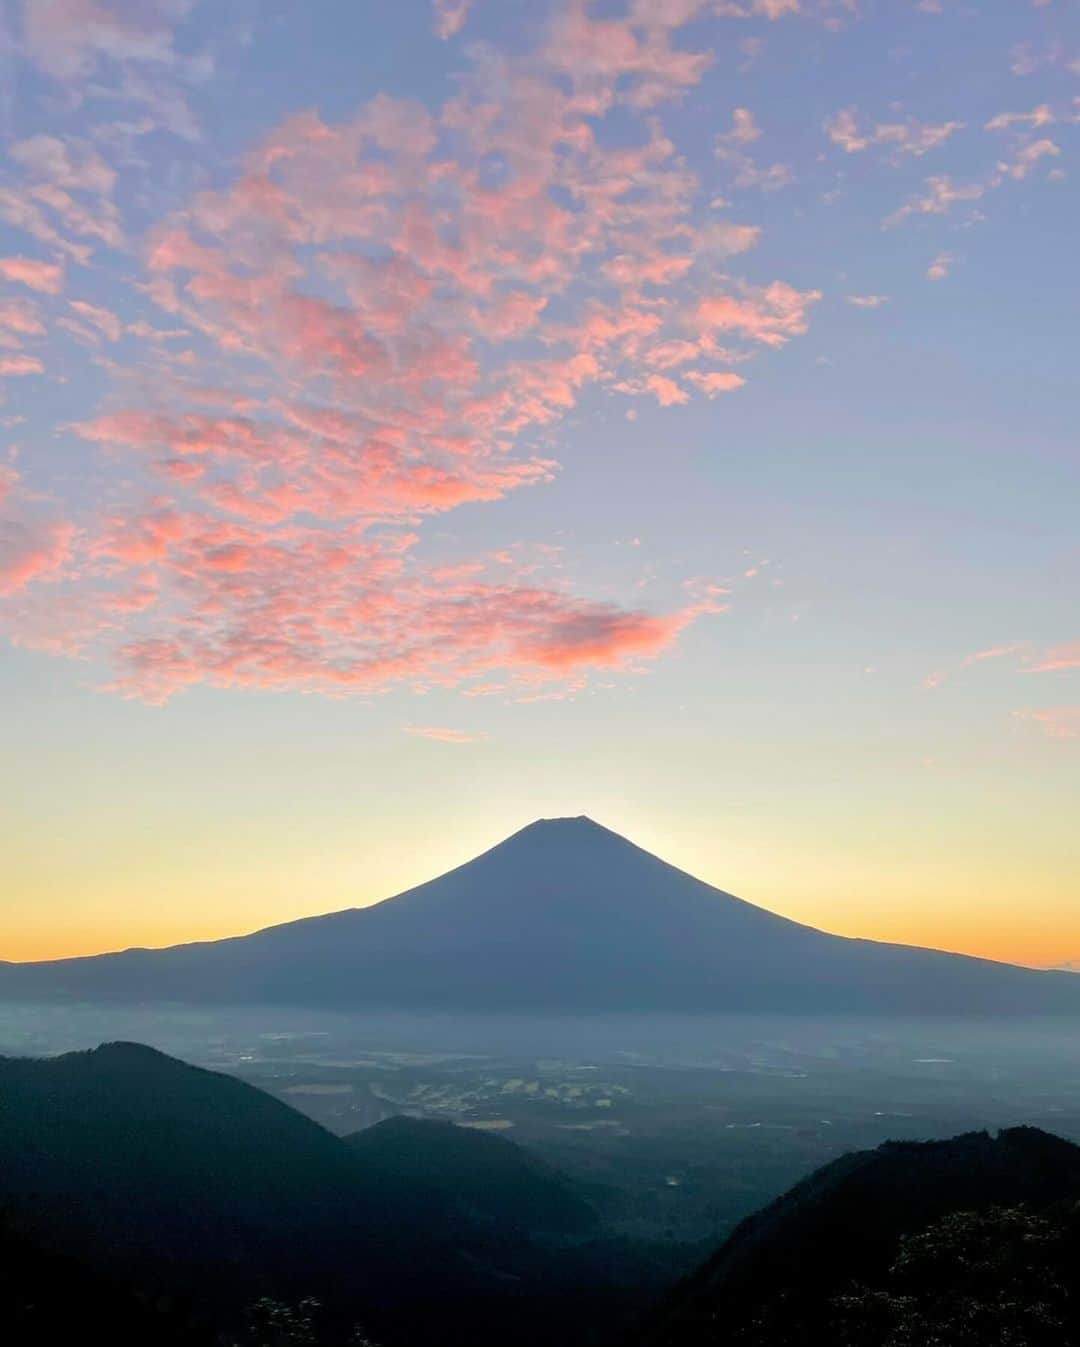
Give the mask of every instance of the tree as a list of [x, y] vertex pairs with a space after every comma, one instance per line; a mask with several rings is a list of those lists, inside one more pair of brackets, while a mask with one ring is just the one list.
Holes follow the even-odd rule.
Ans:
[[837, 1347], [1037, 1347], [1066, 1347], [1075, 1340], [1068, 1327], [1068, 1294], [1064, 1281], [1065, 1244], [1062, 1226], [1022, 1206], [950, 1214], [916, 1235], [904, 1238], [891, 1267], [889, 1288], [861, 1288], [834, 1299], [830, 1341]]

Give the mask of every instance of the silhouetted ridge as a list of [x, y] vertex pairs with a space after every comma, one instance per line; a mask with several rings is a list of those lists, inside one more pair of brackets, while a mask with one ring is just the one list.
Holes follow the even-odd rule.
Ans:
[[1030, 1126], [997, 1133], [975, 1132], [942, 1141], [885, 1143], [875, 1150], [848, 1154], [815, 1172], [776, 1201], [741, 1223], [713, 1257], [677, 1291], [657, 1320], [653, 1342], [677, 1345], [712, 1342], [717, 1322], [724, 1323], [733, 1342], [741, 1342], [753, 1323], [762, 1342], [835, 1341], [830, 1325], [837, 1296], [853, 1285], [877, 1286], [887, 1281], [902, 1238], [916, 1236], [935, 1222], [954, 1213], [1020, 1207], [1041, 1210], [1066, 1200], [1070, 1210], [1080, 1194], [1080, 1147]]
[[[515, 1144], [450, 1125], [398, 1118], [345, 1142], [283, 1103], [235, 1078], [197, 1068], [139, 1044], [120, 1042], [48, 1059], [0, 1058], [0, 1324], [15, 1347], [65, 1347], [87, 1331], [72, 1332], [72, 1315], [35, 1309], [50, 1276], [57, 1277], [54, 1295], [81, 1295], [96, 1337], [123, 1347], [203, 1347], [238, 1340], [219, 1331], [240, 1308], [264, 1296], [293, 1301], [313, 1295], [372, 1328], [376, 1340], [393, 1343], [545, 1345], [558, 1338], [557, 1322], [627, 1312], [643, 1295], [630, 1275], [617, 1282], [604, 1248], [594, 1254], [580, 1236], [593, 1237], [594, 1212], [567, 1177]], [[11, 1334], [29, 1316], [26, 1334]]]
[[551, 1166], [511, 1140], [445, 1121], [396, 1116], [346, 1138], [357, 1156], [383, 1174], [392, 1174], [406, 1182], [426, 1186], [479, 1219], [501, 1227], [570, 1233], [590, 1232], [597, 1224], [596, 1213], [573, 1184]]
[[1046, 973], [935, 951], [834, 936], [766, 911], [696, 879], [584, 816], [537, 820], [464, 865], [381, 903], [270, 927], [248, 936], [154, 951], [136, 950], [90, 958], [0, 967], [0, 998], [26, 1000], [272, 1004], [335, 1008], [382, 1007], [445, 1010], [868, 1013], [1080, 1013], [1080, 978], [1066, 972]]

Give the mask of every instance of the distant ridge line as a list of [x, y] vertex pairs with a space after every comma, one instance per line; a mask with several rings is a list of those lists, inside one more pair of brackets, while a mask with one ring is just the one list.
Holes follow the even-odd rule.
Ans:
[[1034, 970], [958, 954], [834, 935], [771, 912], [697, 879], [584, 815], [537, 819], [476, 857], [439, 877], [373, 905], [306, 917], [239, 936], [154, 950], [141, 949], [40, 963], [0, 965], [0, 1000], [209, 1005], [281, 1005], [350, 1011], [377, 1008], [486, 1012], [786, 1013], [1080, 1015], [1080, 978], [1068, 972]]

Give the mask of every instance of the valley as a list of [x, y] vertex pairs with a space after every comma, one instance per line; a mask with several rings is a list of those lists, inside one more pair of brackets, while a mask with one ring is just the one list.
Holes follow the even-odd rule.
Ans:
[[398, 1115], [447, 1121], [513, 1139], [587, 1186], [612, 1235], [666, 1245], [675, 1268], [691, 1267], [703, 1242], [714, 1241], [820, 1164], [889, 1139], [932, 1139], [973, 1129], [1031, 1123], [1080, 1141], [1080, 1047], [1067, 1026], [1050, 1019], [1036, 1024], [752, 1017], [579, 1020], [533, 1016], [493, 1023], [468, 1017], [338, 1016], [229, 1010], [216, 1014], [162, 1007], [141, 1015], [126, 1009], [5, 1006], [0, 1014], [0, 1052], [55, 1053], [115, 1038], [141, 1038], [186, 1060], [240, 1077], [343, 1137]]

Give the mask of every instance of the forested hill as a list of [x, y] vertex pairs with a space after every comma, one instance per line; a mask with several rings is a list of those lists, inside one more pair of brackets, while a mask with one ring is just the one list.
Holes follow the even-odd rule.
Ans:
[[578, 1235], [594, 1232], [599, 1222], [596, 1212], [586, 1199], [585, 1190], [528, 1150], [501, 1136], [444, 1121], [397, 1116], [344, 1138], [366, 1167], [406, 1185], [428, 1189], [483, 1222], [510, 1231], [529, 1230]]
[[588, 1195], [562, 1174], [513, 1143], [451, 1126], [399, 1119], [345, 1141], [284, 1104], [235, 1078], [199, 1069], [139, 1044], [114, 1043], [48, 1060], [0, 1058], [0, 1228], [7, 1264], [0, 1272], [0, 1323], [34, 1325], [26, 1346], [44, 1347], [46, 1318], [67, 1347], [71, 1301], [44, 1293], [51, 1277], [90, 1307], [111, 1305], [113, 1342], [181, 1341], [208, 1347], [246, 1306], [264, 1295], [291, 1302], [314, 1295], [334, 1307], [336, 1315], [376, 1325], [385, 1342], [500, 1344], [511, 1330], [524, 1343], [545, 1343], [570, 1321], [584, 1326], [627, 1324], [661, 1285], [646, 1256], [625, 1248], [621, 1261], [599, 1237]]
[[983, 1131], [933, 1142], [889, 1142], [873, 1151], [850, 1154], [819, 1170], [769, 1206], [743, 1222], [710, 1260], [671, 1295], [649, 1324], [647, 1338], [654, 1347], [699, 1347], [720, 1342], [775, 1347], [828, 1343], [856, 1347], [900, 1347], [900, 1343], [1062, 1345], [1078, 1341], [1080, 1147], [1034, 1128], [1013, 1128], [993, 1136]]

